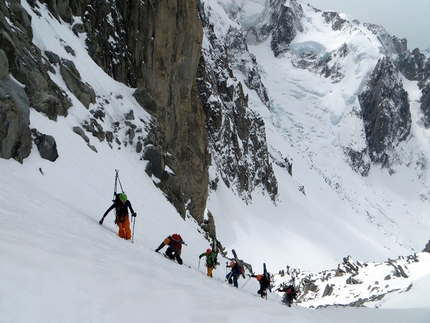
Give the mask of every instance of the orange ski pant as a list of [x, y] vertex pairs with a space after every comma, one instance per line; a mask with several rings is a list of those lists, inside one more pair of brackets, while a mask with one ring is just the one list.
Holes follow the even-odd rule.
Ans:
[[127, 240], [131, 239], [131, 234], [129, 217], [127, 216], [124, 221], [125, 222], [117, 222], [119, 230], [118, 234], [120, 238], [124, 238]]
[[207, 266], [207, 276], [212, 277], [212, 272], [214, 268], [213, 266]]

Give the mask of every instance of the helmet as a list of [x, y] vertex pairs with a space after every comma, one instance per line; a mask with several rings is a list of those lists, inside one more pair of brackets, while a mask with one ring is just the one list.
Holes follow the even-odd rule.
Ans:
[[259, 282], [262, 278], [262, 275], [258, 274], [256, 278]]
[[119, 195], [119, 199], [124, 202], [127, 201], [127, 195], [124, 193], [120, 193]]
[[212, 252], [211, 248], [209, 248], [206, 250], [206, 254], [210, 254]]
[[234, 267], [236, 265], [235, 261], [231, 261], [230, 266], [230, 267]]

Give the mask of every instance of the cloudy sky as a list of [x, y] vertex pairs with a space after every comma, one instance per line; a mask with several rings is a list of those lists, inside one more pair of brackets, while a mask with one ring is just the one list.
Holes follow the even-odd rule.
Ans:
[[430, 21], [427, 16], [430, 12], [430, 0], [412, 0], [408, 1], [402, 0], [362, 0], [358, 1], [354, 0], [310, 0], [307, 2], [317, 8], [325, 10], [331, 9], [336, 11], [350, 14], [362, 22], [368, 22], [377, 24], [382, 26], [391, 34], [401, 38], [406, 38], [408, 41], [408, 48], [413, 49], [417, 47], [421, 49], [426, 49], [430, 47]]

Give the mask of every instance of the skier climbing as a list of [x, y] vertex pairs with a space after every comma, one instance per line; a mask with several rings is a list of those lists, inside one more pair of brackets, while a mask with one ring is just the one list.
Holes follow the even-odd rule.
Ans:
[[174, 258], [181, 266], [183, 263], [183, 261], [180, 256], [181, 254], [182, 245], [186, 244], [182, 239], [182, 237], [178, 234], [173, 234], [171, 235], [164, 239], [164, 240], [155, 251], [158, 252], [167, 245], [169, 247], [168, 248], [165, 253], [166, 257], [167, 257], [173, 260]]
[[266, 291], [268, 288], [271, 293], [271, 287], [270, 285], [271, 281], [270, 274], [267, 270], [266, 265], [267, 264], [263, 263], [263, 274], [259, 274], [257, 275], [253, 274], [247, 276], [251, 277], [256, 278], [260, 285], [260, 289], [256, 292], [262, 297], [260, 298], [266, 298], [267, 300], [267, 293]]
[[262, 297], [260, 298], [267, 298], [267, 290], [268, 288], [271, 293], [270, 286], [270, 275], [266, 275], [265, 273], [262, 274], [254, 275], [248, 275], [251, 277], [256, 278], [260, 285], [260, 289], [256, 292]]
[[203, 256], [206, 256], [206, 262], [207, 272], [207, 276], [212, 277], [212, 272], [213, 270], [216, 266], [217, 262], [216, 260], [217, 254], [216, 250], [212, 250], [211, 248], [208, 248], [205, 253], [202, 253], [199, 257], [200, 260]]
[[289, 308], [293, 304], [293, 300], [296, 299], [297, 299], [297, 294], [294, 285], [294, 281], [293, 284], [286, 284], [284, 283], [281, 285], [279, 287], [276, 291], [285, 292], [283, 300], [283, 304], [284, 302]]
[[245, 269], [243, 263], [237, 256], [236, 251], [232, 248], [232, 252], [234, 256], [234, 260], [230, 262], [230, 265], [227, 263], [226, 267], [230, 267], [231, 269], [230, 274], [229, 272], [226, 276], [227, 281], [228, 280], [229, 284], [233, 284], [237, 289], [238, 287], [238, 279], [240, 275], [244, 278], [245, 278]]
[[206, 258], [207, 276], [212, 277], [212, 272], [214, 268], [215, 270], [217, 263], [217, 257], [218, 251], [217, 246], [217, 242], [216, 238], [213, 238], [212, 244], [212, 248], [208, 248], [205, 253], [202, 253], [199, 257], [200, 260], [203, 256], [206, 256]]
[[245, 274], [244, 276], [243, 271], [240, 265], [234, 261], [231, 261], [229, 266], [228, 263], [226, 267], [230, 267], [231, 269], [230, 274], [229, 272], [226, 276], [227, 281], [228, 279], [229, 284], [233, 284], [237, 289], [238, 287], [238, 279], [241, 274], [243, 278], [245, 278]]
[[130, 221], [129, 218], [128, 209], [130, 210], [133, 217], [135, 217], [138, 215], [134, 211], [130, 202], [127, 198], [127, 195], [124, 193], [115, 194], [117, 195], [113, 203], [109, 208], [104, 214], [102, 218], [99, 222], [100, 225], [102, 225], [105, 218], [109, 212], [115, 208], [116, 216], [115, 222], [118, 226], [119, 230], [118, 234], [120, 238], [123, 238], [127, 240], [131, 239]]

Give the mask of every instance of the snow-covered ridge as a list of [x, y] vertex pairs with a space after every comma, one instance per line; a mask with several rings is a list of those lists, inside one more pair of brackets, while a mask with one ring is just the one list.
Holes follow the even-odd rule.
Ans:
[[[390, 302], [396, 303], [396, 296], [411, 291], [419, 291], [427, 285], [426, 280], [429, 274], [426, 269], [430, 264], [430, 254], [426, 252], [416, 254], [399, 258], [381, 263], [353, 261], [350, 256], [344, 258], [342, 263], [338, 265], [337, 269], [327, 270], [317, 273], [303, 272], [299, 269], [289, 267], [273, 277], [275, 286], [285, 283], [293, 282], [299, 292], [298, 299], [298, 304], [311, 308], [330, 306], [349, 306], [358, 307], [362, 306], [380, 308], [391, 307]], [[420, 307], [420, 303], [408, 302], [401, 305], [405, 307]], [[426, 300], [421, 303], [425, 306]]]

